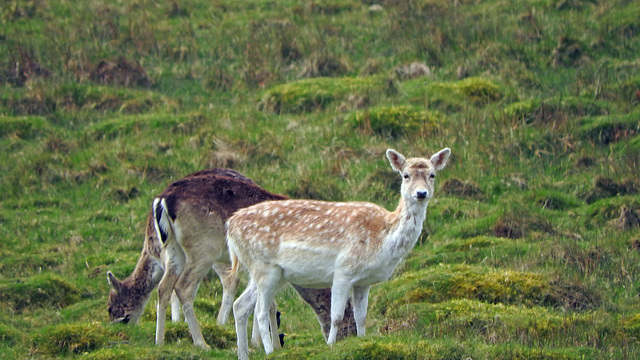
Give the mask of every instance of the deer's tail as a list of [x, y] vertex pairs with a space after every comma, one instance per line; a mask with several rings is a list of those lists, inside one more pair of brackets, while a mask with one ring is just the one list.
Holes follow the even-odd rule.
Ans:
[[158, 239], [161, 239], [162, 244], [166, 244], [167, 240], [173, 235], [173, 220], [171, 219], [165, 198], [155, 198], [153, 203], [153, 207], [152, 209], [153, 213], [154, 225]]
[[227, 246], [230, 258], [231, 266], [231, 270], [229, 271], [233, 274], [238, 272], [239, 266], [239, 259], [237, 255], [237, 253], [235, 249], [235, 243], [230, 230], [229, 231], [228, 223], [227, 226], [227, 235], [226, 233]]

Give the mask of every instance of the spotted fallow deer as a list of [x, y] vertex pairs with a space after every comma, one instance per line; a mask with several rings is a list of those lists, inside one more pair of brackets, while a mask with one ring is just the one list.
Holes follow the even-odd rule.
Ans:
[[[222, 305], [216, 322], [226, 324], [238, 284], [237, 272], [231, 272], [225, 239], [224, 222], [237, 210], [267, 200], [284, 200], [285, 196], [272, 194], [256, 185], [253, 181], [238, 172], [227, 169], [211, 169], [192, 174], [168, 186], [154, 201], [154, 206], [148, 218], [144, 246], [132, 275], [121, 281], [110, 272], [106, 273], [111, 287], [108, 299], [108, 311], [111, 322], [134, 324], [138, 322], [153, 290], [158, 287], [159, 298], [157, 318], [156, 343], [162, 345], [164, 338], [165, 317], [169, 295], [175, 290], [182, 296], [183, 307], [195, 345], [206, 346], [192, 308], [193, 300], [198, 284], [211, 265], [221, 279], [223, 290]], [[330, 289], [309, 289], [297, 287], [297, 292], [313, 307], [324, 333], [328, 333], [328, 314]], [[352, 311], [348, 307], [341, 328], [343, 337], [350, 333], [354, 322]], [[178, 321], [180, 305], [174, 293], [171, 297], [172, 321]]]
[[337, 325], [343, 316], [345, 307], [350, 295], [353, 305], [358, 336], [364, 336], [369, 289], [371, 285], [388, 279], [399, 263], [414, 246], [422, 230], [428, 204], [434, 193], [434, 183], [437, 172], [445, 167], [451, 153], [448, 147], [429, 158], [406, 158], [390, 148], [386, 154], [393, 169], [401, 174], [403, 180], [399, 205], [394, 212], [389, 212], [380, 206], [363, 202], [340, 203], [305, 200], [268, 201], [238, 211], [227, 221], [227, 241], [232, 263], [232, 271], [237, 271], [239, 262], [247, 267], [251, 277], [250, 285], [234, 304], [239, 359], [248, 359], [246, 325], [253, 303], [257, 302], [255, 313], [265, 352], [269, 354], [273, 352], [272, 341], [267, 331], [269, 324], [268, 311], [278, 289], [287, 283], [310, 288], [331, 287], [331, 325], [327, 343], [333, 345], [337, 338]]

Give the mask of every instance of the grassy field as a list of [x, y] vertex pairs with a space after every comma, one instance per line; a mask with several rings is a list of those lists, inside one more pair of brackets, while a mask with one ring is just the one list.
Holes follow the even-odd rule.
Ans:
[[[125, 1], [3, 0], [0, 6], [0, 302], [0, 357], [4, 359], [154, 359], [235, 358], [234, 324], [214, 325], [222, 290], [215, 275], [207, 276], [196, 299], [196, 313], [212, 351], [194, 348], [186, 324], [168, 324], [166, 346], [155, 347], [155, 294], [138, 326], [110, 325], [106, 309], [108, 269], [121, 279], [132, 271], [143, 244], [145, 222], [153, 197], [173, 181], [200, 169], [231, 166], [269, 190], [296, 198], [371, 201], [392, 210], [397, 204], [401, 178], [391, 170], [383, 152], [391, 147], [408, 156], [429, 156], [444, 147], [452, 148], [452, 159], [439, 176], [420, 242], [390, 280], [371, 289], [366, 338], [350, 338], [328, 348], [313, 315], [289, 288], [278, 296], [286, 347], [271, 359], [640, 359], [640, 44], [640, 2], [631, 0], [369, 0], [287, 1], [257, 0]], [[251, 356], [265, 358], [260, 349]]]

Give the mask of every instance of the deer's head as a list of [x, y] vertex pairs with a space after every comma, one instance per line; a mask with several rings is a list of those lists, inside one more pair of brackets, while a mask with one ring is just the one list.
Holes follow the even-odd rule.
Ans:
[[110, 271], [107, 274], [108, 281], [111, 287], [108, 298], [108, 303], [107, 308], [110, 320], [113, 323], [133, 324], [137, 323], [144, 309], [146, 303], [145, 299], [140, 296], [133, 287], [129, 286], [124, 282], [118, 281]]
[[401, 154], [392, 149], [387, 150], [387, 156], [393, 169], [401, 174], [403, 178], [401, 193], [403, 199], [409, 203], [422, 202], [427, 203], [433, 196], [436, 173], [446, 166], [448, 160], [451, 153], [450, 148], [446, 148], [433, 155], [430, 159], [418, 158], [411, 158], [407, 159]]

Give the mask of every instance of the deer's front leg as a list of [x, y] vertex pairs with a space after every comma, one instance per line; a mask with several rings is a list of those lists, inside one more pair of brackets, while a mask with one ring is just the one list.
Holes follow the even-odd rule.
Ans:
[[357, 336], [365, 336], [365, 325], [367, 312], [368, 302], [368, 297], [370, 289], [370, 286], [362, 287], [354, 286], [352, 290], [352, 297], [354, 309], [354, 315], [356, 323], [357, 331]]
[[333, 345], [336, 341], [338, 328], [343, 318], [346, 305], [350, 295], [351, 285], [350, 281], [344, 281], [334, 278], [333, 284], [331, 290], [331, 326], [327, 342], [328, 345]]

